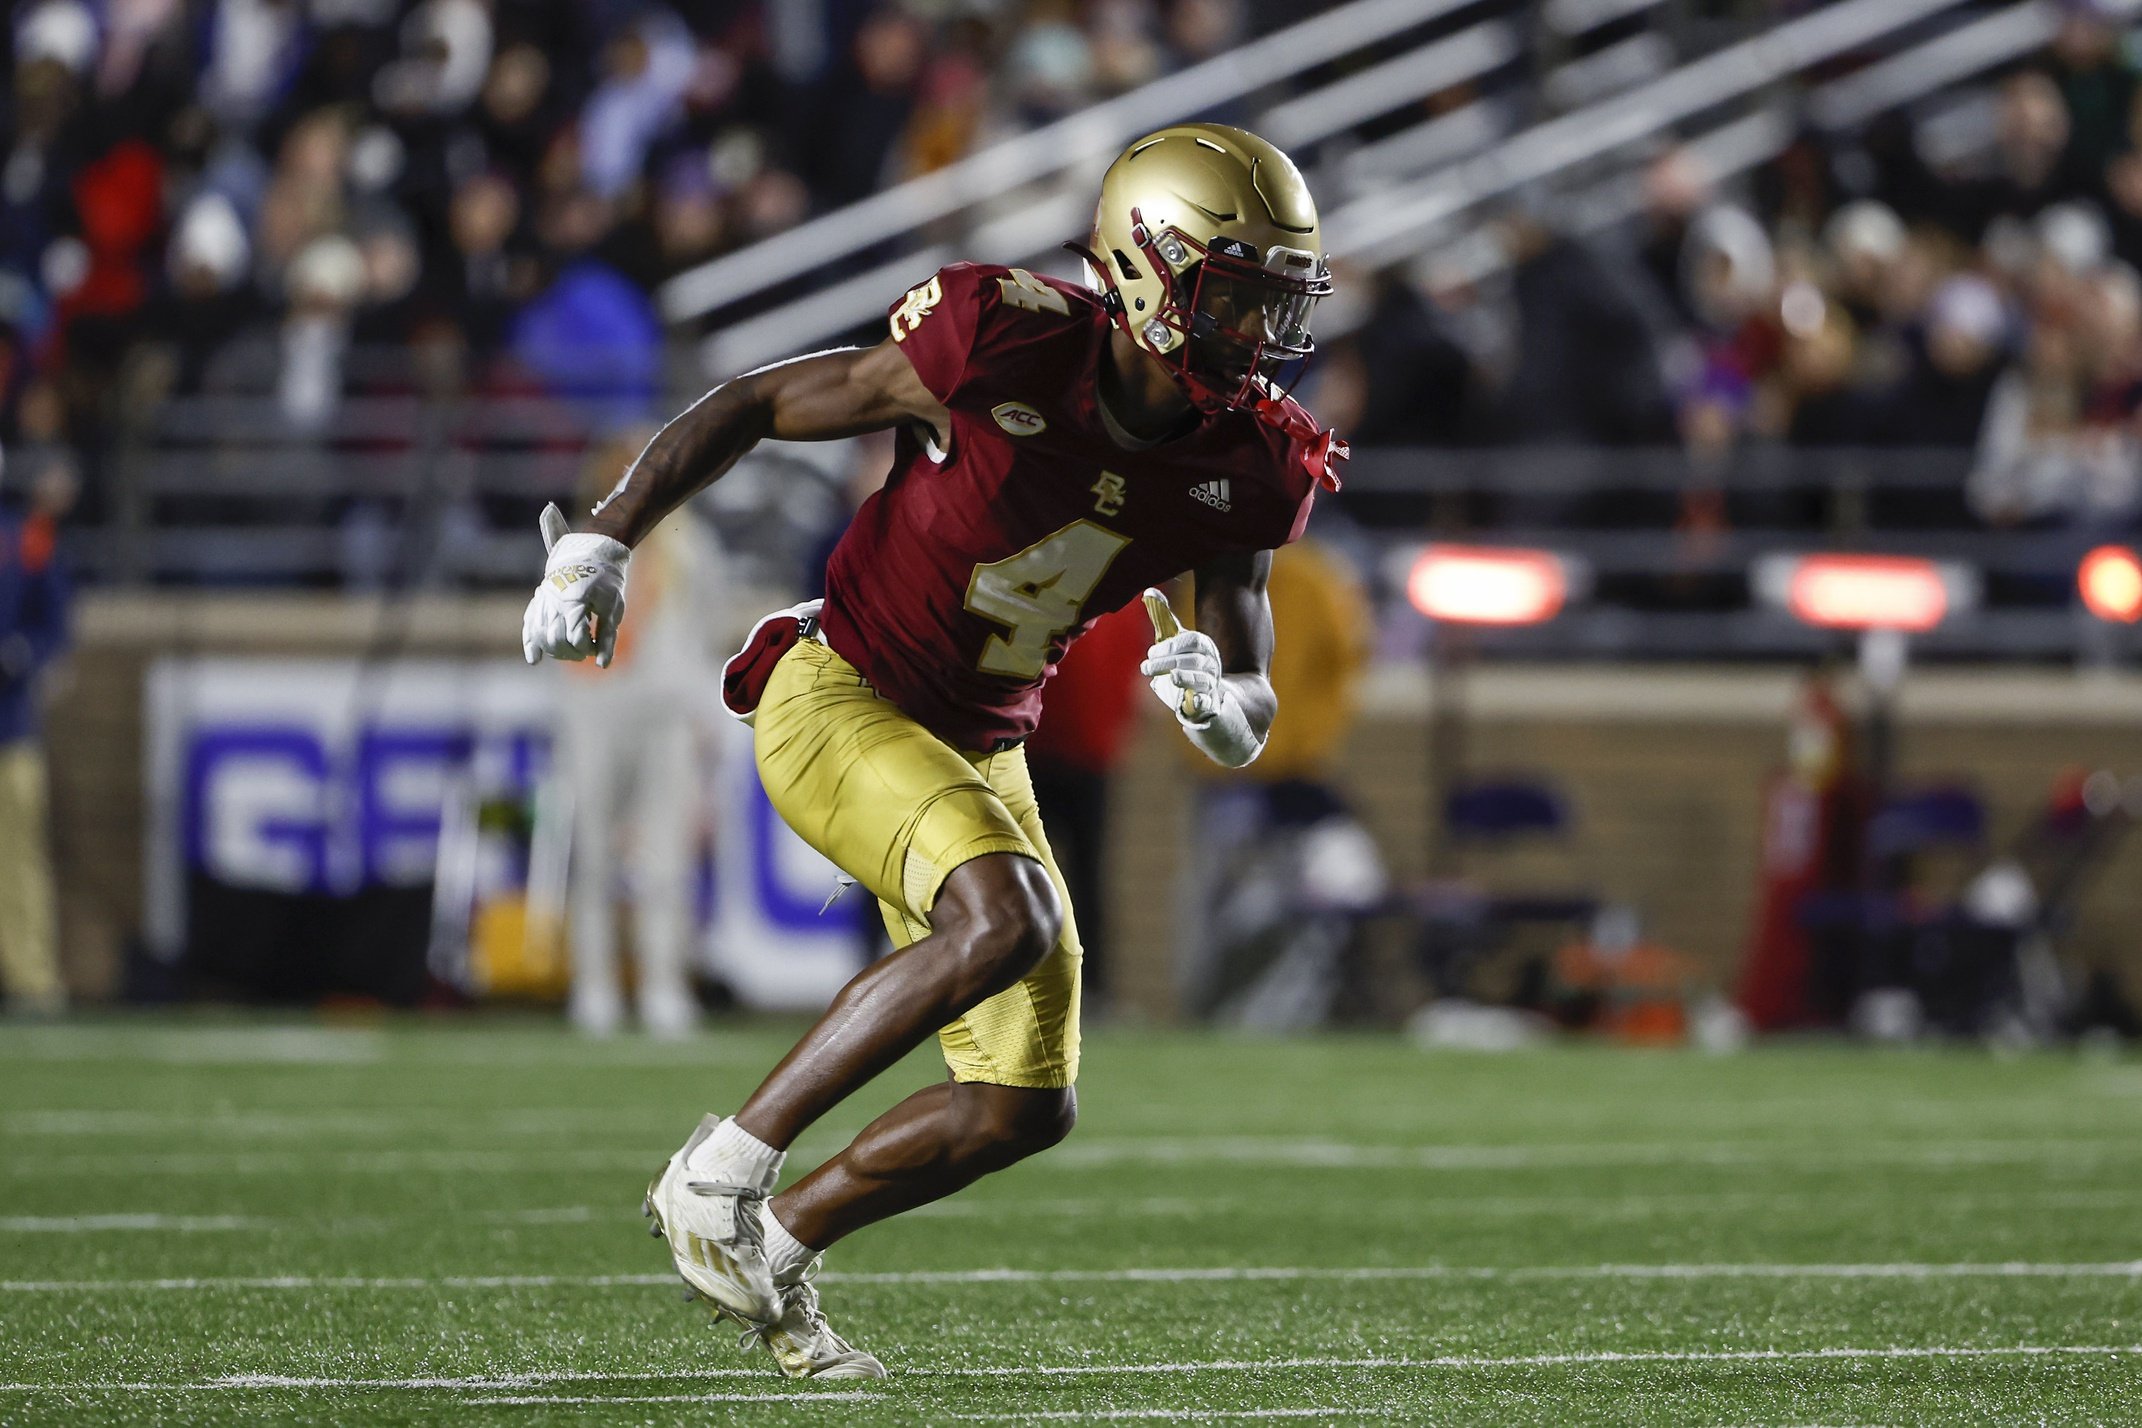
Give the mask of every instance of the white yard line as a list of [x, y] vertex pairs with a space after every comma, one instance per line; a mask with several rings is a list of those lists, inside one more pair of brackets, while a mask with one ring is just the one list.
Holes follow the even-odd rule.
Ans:
[[[1386, 1421], [1398, 1415], [1395, 1410], [1363, 1408], [1317, 1408], [1302, 1407], [1231, 1410], [1138, 1408], [1077, 1410], [1035, 1410], [1024, 1412], [980, 1413], [948, 1413], [950, 1420], [992, 1422], [1165, 1420], [1173, 1422], [1209, 1422], [1266, 1419], [1342, 1419], [1350, 1421]], [[1880, 1425], [1810, 1425], [1794, 1425], [1793, 1428], [1880, 1428]], [[1774, 1425], [1736, 1425], [1736, 1428], [1774, 1428]]]
[[1108, 1270], [983, 1270], [826, 1273], [821, 1282], [868, 1284], [1117, 1282], [1208, 1282], [1326, 1280], [1362, 1281], [1457, 1280], [1513, 1280], [1872, 1279], [1915, 1280], [1953, 1278], [2142, 1278], [2142, 1260], [2095, 1263], [1984, 1262], [1980, 1263], [1745, 1264], [1605, 1264], [1590, 1266], [1448, 1266], [1131, 1268]]
[[2040, 1161], [2053, 1157], [2142, 1157], [2142, 1138], [2108, 1132], [2104, 1137], [1952, 1140], [1918, 1144], [1894, 1141], [1848, 1146], [1827, 1142], [1584, 1142], [1499, 1145], [1384, 1145], [1297, 1138], [1189, 1137], [1074, 1140], [1051, 1152], [1044, 1163], [1057, 1170], [1125, 1165], [1239, 1164], [1348, 1169], [1497, 1170], [1634, 1165], [1831, 1165], [1842, 1164], [1973, 1165]]
[[[1898, 1346], [1793, 1349], [1601, 1351], [1503, 1356], [1457, 1355], [1426, 1357], [1300, 1357], [1252, 1360], [1204, 1360], [1058, 1365], [1018, 1365], [902, 1370], [899, 1378], [952, 1379], [1173, 1376], [1187, 1374], [1319, 1370], [1368, 1371], [1466, 1371], [1514, 1368], [1703, 1363], [2002, 1359], [2122, 1359], [2142, 1357], [2142, 1344], [2122, 1345]], [[328, 1389], [342, 1390], [491, 1392], [552, 1384], [662, 1382], [766, 1377], [769, 1367], [626, 1372], [550, 1371], [459, 1377], [376, 1378], [247, 1374], [200, 1381], [128, 1381], [0, 1383], [0, 1392], [87, 1391], [150, 1391], [197, 1392]], [[830, 1400], [840, 1394], [804, 1395], [793, 1393], [732, 1398], [709, 1395], [528, 1396], [524, 1401], [557, 1403]]]
[[[2125, 1164], [2142, 1157], [2142, 1137], [2109, 1134], [2104, 1139], [2064, 1138], [1926, 1143], [1871, 1143], [1855, 1146], [1777, 1142], [1599, 1143], [1512, 1145], [1396, 1146], [1279, 1138], [1188, 1138], [1176, 1141], [1127, 1139], [1075, 1141], [1051, 1153], [1045, 1163], [1054, 1171], [1073, 1171], [1129, 1165], [1249, 1165], [1302, 1169], [1378, 1169], [1459, 1172], [1623, 1166], [1699, 1166], [1821, 1169], [1875, 1165], [1943, 1169], [2000, 1164]], [[62, 1173], [247, 1174], [379, 1174], [644, 1169], [660, 1164], [660, 1149], [567, 1149], [532, 1135], [525, 1146], [470, 1150], [235, 1150], [224, 1152], [141, 1150], [9, 1156], [0, 1165], [0, 1175], [29, 1180]], [[404, 1129], [423, 1129], [422, 1119], [411, 1119]]]
[[[416, 1111], [399, 1117], [382, 1113], [324, 1110], [305, 1112], [159, 1112], [123, 1109], [42, 1109], [14, 1111], [0, 1116], [0, 1133], [14, 1136], [89, 1137], [127, 1137], [241, 1135], [320, 1137], [382, 1132], [408, 1132], [424, 1129], [428, 1119]], [[125, 1154], [138, 1157], [143, 1151], [137, 1142]]]
[[536, 1031], [510, 1041], [429, 1036], [409, 1022], [401, 1033], [364, 1027], [282, 1026], [181, 1027], [108, 1025], [19, 1028], [0, 1044], [0, 1062], [70, 1062], [233, 1065], [260, 1064], [378, 1064], [392, 1052], [401, 1064], [505, 1069], [555, 1066], [563, 1054], [600, 1068], [769, 1067], [783, 1050], [772, 1042], [737, 1042], [716, 1034], [675, 1043], [625, 1039], [598, 1046]]
[[543, 1224], [587, 1223], [602, 1220], [636, 1221], [640, 1218], [637, 1206], [614, 1203], [600, 1206], [581, 1205], [486, 1212], [472, 1217], [486, 1223]]
[[0, 1060], [48, 1062], [143, 1062], [167, 1064], [371, 1064], [383, 1061], [388, 1042], [382, 1033], [368, 1030], [270, 1026], [188, 1029], [164, 1027], [23, 1028], [0, 1046]]
[[[312, 1110], [155, 1111], [130, 1108], [26, 1108], [0, 1114], [0, 1135], [76, 1138], [249, 1137], [310, 1139], [360, 1135], [401, 1135], [446, 1130], [458, 1137], [490, 1133], [506, 1137], [552, 1137], [603, 1132], [619, 1138], [646, 1137], [658, 1143], [668, 1138], [678, 1125], [675, 1117], [632, 1113], [609, 1108], [469, 1111], [457, 1108], [425, 1106], [393, 1111], [328, 1108]], [[138, 1143], [112, 1155], [140, 1156], [142, 1149]]]
[[[1042, 1420], [1095, 1421], [1118, 1420], [1163, 1420], [1171, 1422], [1206, 1422], [1275, 1419], [1312, 1419], [1385, 1420], [1395, 1416], [1394, 1410], [1292, 1407], [1228, 1410], [1157, 1408], [1031, 1411], [1007, 1413], [946, 1413], [948, 1420], [1020, 1422]], [[621, 1397], [603, 1395], [479, 1397], [464, 1400], [471, 1405], [580, 1405], [689, 1404], [737, 1402], [780, 1402], [798, 1406], [834, 1401], [865, 1399], [877, 1396], [866, 1392], [770, 1395], [684, 1394]]]
[[[2142, 1279], [2142, 1260], [2100, 1262], [1837, 1263], [1833, 1264], [1737, 1263], [1550, 1265], [1531, 1266], [1167, 1267], [1033, 1270], [1013, 1268], [827, 1273], [818, 1282], [875, 1285], [932, 1284], [1163, 1283], [1330, 1281], [1700, 1280], [1737, 1279], [1935, 1280], [1963, 1278]], [[614, 1274], [600, 1275], [387, 1276], [383, 1277], [292, 1275], [280, 1276], [0, 1281], [0, 1293], [197, 1292], [229, 1290], [368, 1290], [602, 1288], [675, 1284], [674, 1274]]]
[[764, 1361], [757, 1367], [612, 1372], [587, 1370], [556, 1370], [455, 1377], [357, 1378], [255, 1374], [230, 1375], [195, 1383], [171, 1383], [164, 1387], [209, 1390], [227, 1389], [336, 1388], [399, 1390], [508, 1390], [546, 1385], [609, 1382], [662, 1382], [766, 1378], [773, 1370]]
[[[51, 1216], [0, 1217], [0, 1234], [84, 1234], [118, 1232], [195, 1233], [295, 1230], [317, 1234], [374, 1234], [406, 1230], [412, 1220], [367, 1216], [330, 1217], [192, 1216], [142, 1212]], [[638, 1221], [637, 1210], [624, 1204], [598, 1207], [585, 1205], [469, 1213], [425, 1213], [424, 1222], [530, 1225], [587, 1223], [602, 1219], [625, 1223]]]
[[625, 1286], [678, 1285], [675, 1274], [576, 1275], [351, 1277], [299, 1275], [277, 1276], [173, 1278], [126, 1280], [0, 1281], [0, 1293], [137, 1292], [190, 1292], [232, 1290], [409, 1290], [436, 1289], [601, 1288]]
[[703, 1404], [726, 1403], [781, 1404], [804, 1407], [869, 1399], [878, 1396], [868, 1391], [852, 1390], [844, 1391], [805, 1390], [786, 1392], [754, 1393], [710, 1393], [619, 1397], [560, 1395], [479, 1396], [462, 1400], [470, 1405], [570, 1405], [638, 1403], [651, 1404]]
[[1173, 1217], [1199, 1215], [1236, 1209], [1256, 1209], [1272, 1203], [1250, 1197], [1130, 1197], [1086, 1196], [1031, 1199], [953, 1197], [908, 1211], [903, 1218], [1006, 1218], [1034, 1220], [1050, 1217]]
[[278, 1222], [256, 1217], [240, 1216], [192, 1216], [149, 1213], [120, 1213], [92, 1215], [40, 1217], [36, 1216], [0, 1217], [0, 1234], [70, 1233], [74, 1234], [119, 1231], [152, 1231], [162, 1233], [185, 1233], [256, 1230], [270, 1227]]
[[[19, 1107], [0, 1113], [0, 1135], [88, 1140], [128, 1138], [135, 1143], [108, 1156], [132, 1160], [160, 1139], [174, 1142], [174, 1149], [198, 1140], [316, 1140], [450, 1130], [457, 1140], [484, 1134], [507, 1139], [603, 1136], [664, 1142], [676, 1131], [676, 1118], [655, 1110], [605, 1107], [500, 1110], [432, 1104], [391, 1110], [353, 1106], [261, 1108]], [[1549, 1126], [1528, 1142], [1497, 1145], [1433, 1143], [1442, 1127], [1427, 1117], [1384, 1122], [1384, 1133], [1413, 1132], [1413, 1143], [1365, 1142], [1315, 1137], [1240, 1136], [1188, 1137], [1156, 1127], [1146, 1135], [1133, 1123], [1112, 1136], [1085, 1136], [1052, 1155], [1051, 1162], [1063, 1166], [1282, 1160], [1367, 1167], [1455, 1169], [1665, 1162], [1741, 1163], [1775, 1157], [1778, 1143], [1741, 1141], [1702, 1134], [1763, 1120], [1759, 1111], [1742, 1108], [1734, 1120], [1711, 1127], [1683, 1120], [1684, 1140], [1605, 1142], [1558, 1138]], [[1986, 1136], [1984, 1117], [1953, 1122], [1955, 1135], [1937, 1134], [1940, 1125], [1924, 1116], [1910, 1123], [1902, 1146], [1888, 1144], [1896, 1129], [1888, 1124], [1855, 1126], [1867, 1152], [1915, 1156], [1930, 1148], [1967, 1157], [2003, 1156], [2020, 1148], [2065, 1149], [2120, 1143], [2124, 1135], [2068, 1131], [2053, 1136], [2036, 1126], [2013, 1138]], [[1803, 1134], [1796, 1155], [1837, 1153], [1833, 1140], [1806, 1140], [1806, 1125], [1774, 1117], [1768, 1123], [1796, 1127]], [[846, 1139], [836, 1133], [813, 1136], [831, 1146]]]
[[50, 1155], [11, 1154], [0, 1166], [0, 1174], [15, 1179], [38, 1179], [66, 1173], [100, 1176], [117, 1173], [136, 1175], [311, 1175], [404, 1174], [413, 1172], [522, 1174], [531, 1172], [653, 1170], [663, 1161], [660, 1150], [568, 1150], [532, 1143], [527, 1149], [413, 1151], [390, 1149], [376, 1151], [306, 1152], [292, 1150], [209, 1152], [136, 1151], [124, 1155], [85, 1153]]
[[2142, 1096], [2142, 1066], [2123, 1066], [2098, 1070], [2084, 1080], [2085, 1089], [2101, 1095], [2125, 1097]]
[[1276, 1419], [1324, 1419], [1381, 1420], [1395, 1416], [1391, 1409], [1283, 1407], [1239, 1410], [1194, 1410], [1143, 1408], [1076, 1410], [1047, 1410], [1009, 1413], [948, 1413], [950, 1420], [994, 1422], [1164, 1420], [1176, 1422], [1207, 1422]]
[[[1584, 1194], [1434, 1196], [1352, 1195], [1339, 1186], [1326, 1193], [1326, 1205], [1352, 1213], [1390, 1210], [1431, 1219], [1438, 1216], [1517, 1217], [1543, 1215], [1607, 1218], [1804, 1206], [1895, 1202], [1893, 1186], [1849, 1185], [1800, 1191], [1703, 1191], [1656, 1194]], [[1291, 1209], [1267, 1196], [1209, 1196], [1115, 1197], [1097, 1196], [1026, 1199], [990, 1196], [952, 1198], [906, 1212], [906, 1217], [1040, 1219], [1049, 1217], [1166, 1218], [1214, 1214], [1292, 1213]], [[1934, 1189], [1912, 1195], [1912, 1208], [1935, 1204], [1950, 1212], [2027, 1208], [2122, 1209], [2142, 1204], [2142, 1184], [2127, 1188], [1987, 1193]]]
[[[1850, 1186], [1816, 1191], [1730, 1191], [1624, 1195], [1349, 1196], [1341, 1192], [1328, 1199], [1350, 1213], [1401, 1212], [1424, 1218], [1553, 1216], [1567, 1218], [1624, 1218], [1793, 1207], [1887, 1202], [1895, 1197], [1886, 1186]], [[1171, 1218], [1278, 1211], [1267, 1196], [1085, 1197], [952, 1199], [907, 1212], [909, 1217], [1014, 1220]], [[311, 1235], [378, 1234], [405, 1228], [409, 1220], [383, 1217], [282, 1217], [115, 1212], [102, 1214], [0, 1217], [0, 1233], [196, 1233], [295, 1230]], [[2129, 1188], [1991, 1193], [1931, 1191], [1913, 1198], [1913, 1206], [1937, 1205], [1949, 1213], [2028, 1209], [2125, 1210], [2142, 1204], [2142, 1185]], [[425, 1222], [525, 1225], [560, 1225], [637, 1221], [637, 1207], [626, 1202], [470, 1212], [426, 1211]]]

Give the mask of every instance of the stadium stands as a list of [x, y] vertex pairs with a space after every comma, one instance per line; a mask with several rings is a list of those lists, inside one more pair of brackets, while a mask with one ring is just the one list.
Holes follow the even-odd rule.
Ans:
[[[1492, 636], [1485, 647], [1529, 654], [1780, 657], [1822, 642], [1751, 598], [1746, 571], [1765, 553], [1832, 546], [1942, 556], [1980, 572], [1988, 598], [1932, 641], [1935, 654], [2037, 658], [2103, 651], [2072, 595], [2075, 562], [2142, 512], [2142, 450], [2130, 430], [2142, 383], [2142, 188], [2125, 1], [1850, 0], [1807, 8], [1377, 0], [1287, 9], [1228, 0], [1019, 7], [606, 7], [357, 0], [285, 11], [225, 3], [106, 8], [47, 0], [17, 9], [0, 258], [0, 431], [18, 471], [77, 470], [84, 493], [68, 540], [77, 565], [100, 583], [506, 588], [526, 577], [522, 535], [542, 502], [571, 492], [604, 435], [665, 410], [737, 366], [865, 334], [889, 295], [952, 255], [1065, 264], [1096, 166], [1128, 133], [1190, 112], [1257, 123], [1297, 150], [1325, 197], [1346, 283], [1325, 309], [1307, 395], [1363, 452], [1339, 502], [1370, 577], [1423, 532], [1552, 547], [1596, 574], [1590, 600], [1548, 628]], [[815, 471], [815, 505], [802, 518], [733, 491], [716, 523], [836, 519], [844, 460]], [[755, 577], [779, 586], [808, 576], [770, 561]], [[775, 547], [807, 552], [817, 535], [794, 529]]]

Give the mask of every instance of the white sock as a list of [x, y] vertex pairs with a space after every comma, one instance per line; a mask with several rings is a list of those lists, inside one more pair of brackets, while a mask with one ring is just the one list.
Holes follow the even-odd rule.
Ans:
[[793, 1235], [769, 1206], [762, 1209], [761, 1222], [764, 1234], [766, 1255], [776, 1283], [783, 1285], [794, 1283], [803, 1269], [819, 1252], [803, 1244]]
[[695, 1150], [688, 1163], [688, 1169], [712, 1178], [755, 1187], [770, 1193], [778, 1179], [786, 1153], [775, 1149], [744, 1130], [733, 1118], [723, 1119], [709, 1137]]

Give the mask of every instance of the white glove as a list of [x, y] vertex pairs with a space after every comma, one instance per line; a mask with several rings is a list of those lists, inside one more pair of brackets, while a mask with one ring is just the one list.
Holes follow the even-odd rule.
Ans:
[[1226, 691], [1221, 679], [1222, 667], [1218, 649], [1209, 637], [1198, 631], [1181, 630], [1150, 645], [1140, 671], [1149, 678], [1154, 693], [1187, 728], [1208, 725], [1216, 715]]
[[1238, 694], [1223, 678], [1223, 667], [1217, 647], [1207, 634], [1183, 629], [1160, 590], [1147, 590], [1143, 597], [1157, 637], [1140, 668], [1157, 697], [1174, 714], [1190, 741], [1216, 762], [1228, 767], [1241, 767], [1255, 760], [1265, 741], [1252, 730]]
[[522, 644], [525, 661], [534, 665], [546, 654], [555, 659], [579, 661], [592, 655], [601, 668], [611, 664], [619, 627], [625, 612], [626, 568], [631, 552], [621, 541], [590, 533], [570, 533], [564, 515], [553, 502], [544, 509], [539, 524], [549, 555], [543, 579], [537, 586], [524, 614]]

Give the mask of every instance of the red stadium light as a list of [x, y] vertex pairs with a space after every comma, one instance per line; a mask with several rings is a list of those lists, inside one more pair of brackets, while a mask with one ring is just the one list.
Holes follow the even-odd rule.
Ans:
[[1500, 626], [1527, 626], [1551, 620], [1562, 608], [1568, 596], [1568, 578], [1561, 561], [1551, 553], [1538, 550], [1437, 544], [1428, 546], [1415, 557], [1407, 578], [1407, 593], [1414, 608], [1428, 618], [1451, 623]]
[[1907, 557], [1844, 555], [1810, 555], [1794, 561], [1787, 583], [1784, 603], [1795, 618], [1815, 627], [1851, 630], [1891, 630], [1920, 634], [1937, 627], [1951, 610], [1949, 582], [1934, 561]]
[[2142, 561], [2131, 548], [2107, 545], [2094, 549], [2084, 556], [2078, 567], [2076, 584], [2087, 609], [2101, 620], [2114, 623], [2135, 623], [2142, 618]]

